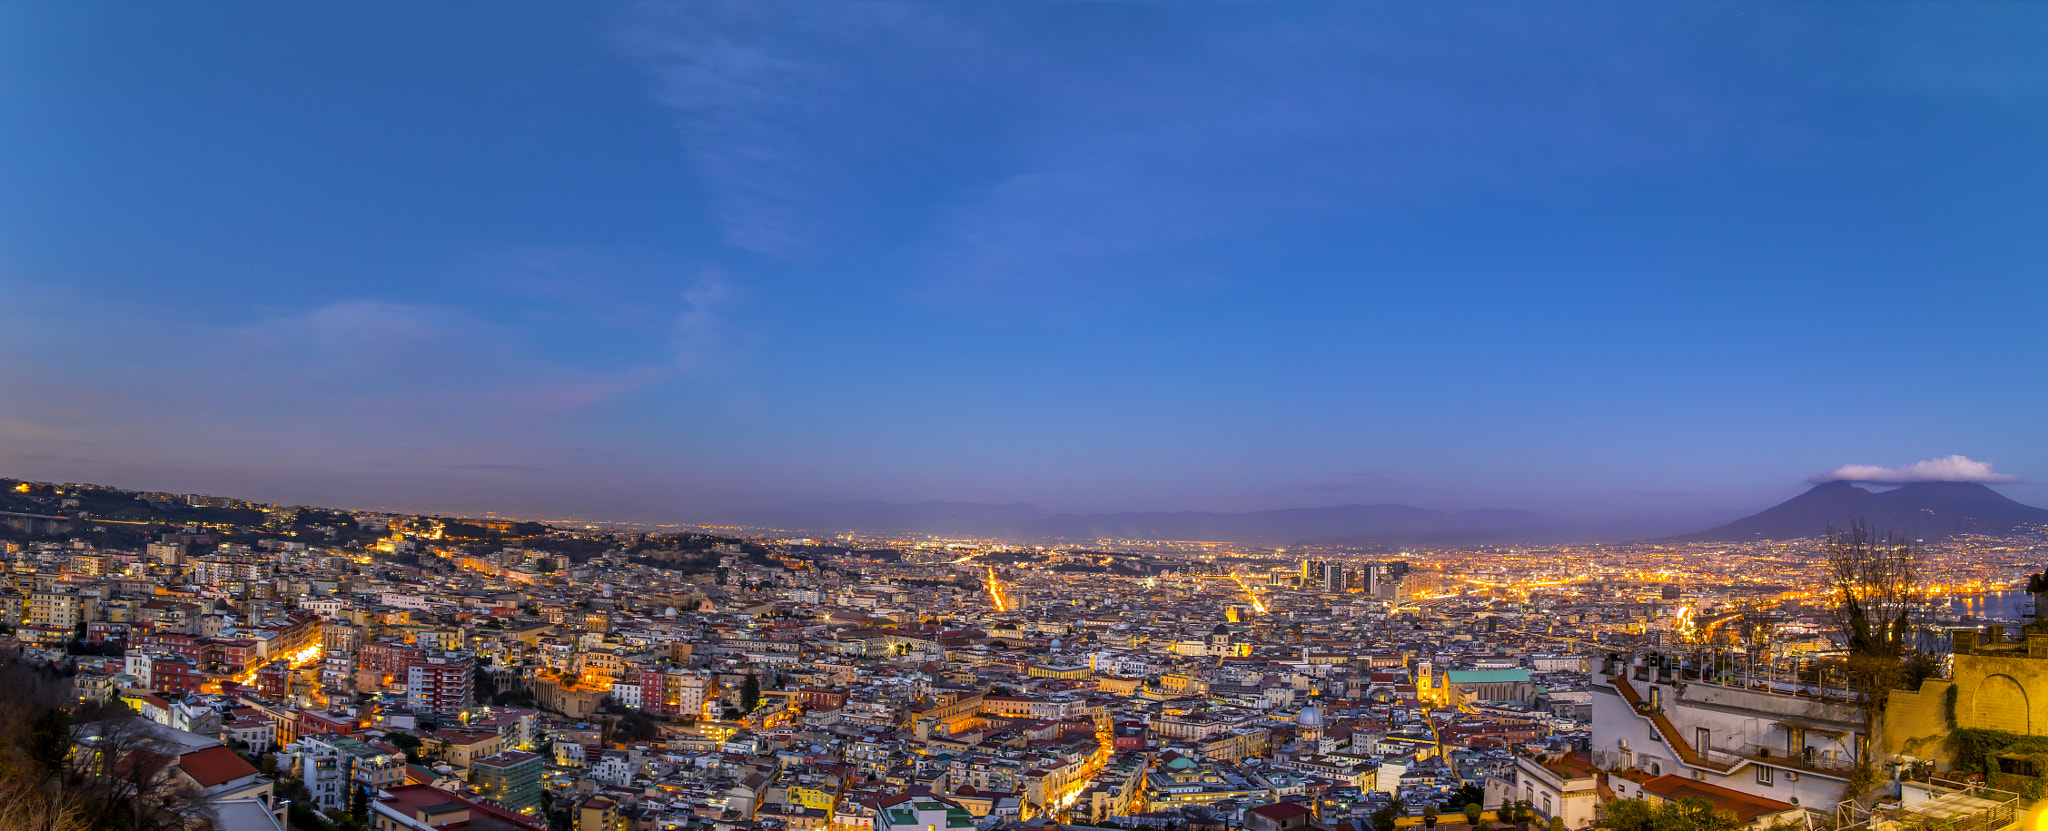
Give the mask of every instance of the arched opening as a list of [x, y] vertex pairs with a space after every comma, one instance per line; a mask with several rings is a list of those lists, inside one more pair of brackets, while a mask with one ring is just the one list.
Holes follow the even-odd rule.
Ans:
[[1979, 684], [1973, 697], [1972, 716], [1975, 727], [2024, 734], [2030, 733], [2031, 724], [2028, 698], [2023, 686], [2010, 676], [2000, 674], [1985, 677]]

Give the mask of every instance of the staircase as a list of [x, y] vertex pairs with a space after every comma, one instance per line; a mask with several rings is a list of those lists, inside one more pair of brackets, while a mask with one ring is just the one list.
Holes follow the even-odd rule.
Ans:
[[1683, 739], [1680, 731], [1664, 714], [1655, 711], [1643, 712], [1644, 700], [1623, 673], [1608, 677], [1611, 684], [1636, 711], [1650, 720], [1661, 738], [1679, 757], [1685, 765], [1724, 774], [1734, 769], [1735, 765], [1710, 760], [1703, 757]]

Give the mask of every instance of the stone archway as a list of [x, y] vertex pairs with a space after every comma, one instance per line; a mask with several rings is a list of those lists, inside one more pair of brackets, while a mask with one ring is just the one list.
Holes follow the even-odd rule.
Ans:
[[2029, 735], [2031, 724], [2028, 696], [2022, 685], [2009, 675], [1995, 674], [1984, 677], [1978, 684], [1973, 696], [1972, 713], [1973, 726]]

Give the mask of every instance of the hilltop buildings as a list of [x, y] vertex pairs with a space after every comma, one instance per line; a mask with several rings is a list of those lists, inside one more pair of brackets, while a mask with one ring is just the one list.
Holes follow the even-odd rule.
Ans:
[[[1992, 637], [1959, 648], [1952, 675], [1896, 695], [1876, 749], [1856, 709], [1800, 673], [1828, 645], [1825, 612], [1784, 547], [1677, 549], [1666, 545], [1392, 552], [1287, 552], [1203, 543], [1106, 543], [1096, 548], [1023, 547], [976, 541], [757, 539], [708, 533], [647, 534], [302, 510], [263, 513], [260, 525], [166, 524], [124, 539], [7, 539], [5, 611], [23, 658], [71, 664], [80, 698], [127, 701], [151, 721], [200, 735], [220, 749], [191, 759], [194, 782], [267, 805], [283, 790], [318, 812], [373, 815], [382, 828], [740, 829], [988, 828], [1043, 819], [1159, 827], [1172, 823], [1278, 828], [1355, 826], [1384, 811], [1517, 806], [1583, 829], [1615, 799], [1703, 799], [1759, 824], [1833, 814], [1851, 767], [1872, 754], [1953, 764], [1936, 741], [1951, 696], [1958, 725], [2030, 734], [2048, 725], [2034, 645]], [[2031, 542], [1981, 553], [1938, 552], [1938, 568], [1960, 585], [2036, 556]], [[1979, 798], [1906, 773], [1899, 792], [1929, 806]], [[279, 780], [246, 777], [268, 753]]]

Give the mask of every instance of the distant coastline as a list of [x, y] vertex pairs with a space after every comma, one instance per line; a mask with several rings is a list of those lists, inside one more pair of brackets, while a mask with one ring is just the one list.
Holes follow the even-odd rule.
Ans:
[[2022, 604], [2030, 604], [2033, 598], [2026, 591], [2014, 590], [1988, 591], [1974, 594], [1949, 596], [1941, 603], [1933, 605], [1935, 609], [1945, 608], [1952, 614], [1965, 617], [2028, 620], [2032, 612], [2022, 610]]

